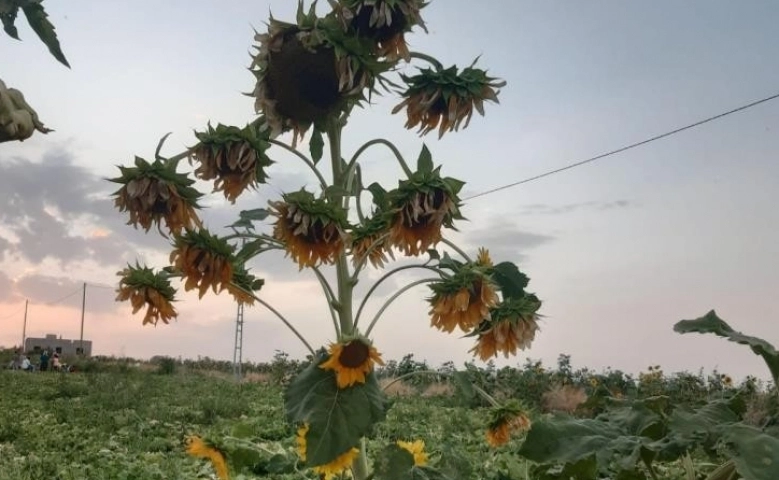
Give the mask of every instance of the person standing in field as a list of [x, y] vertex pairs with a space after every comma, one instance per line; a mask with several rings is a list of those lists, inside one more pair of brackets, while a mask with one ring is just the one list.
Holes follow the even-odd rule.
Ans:
[[51, 363], [52, 363], [52, 370], [55, 371], [59, 371], [61, 367], [61, 365], [58, 353], [54, 353]]
[[48, 350], [44, 350], [40, 357], [40, 371], [44, 371], [48, 370], [49, 357]]

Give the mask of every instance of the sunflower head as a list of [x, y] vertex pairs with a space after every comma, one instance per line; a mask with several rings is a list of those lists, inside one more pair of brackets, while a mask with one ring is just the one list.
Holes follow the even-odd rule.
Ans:
[[162, 235], [167, 236], [162, 230], [160, 223], [164, 222], [169, 232], [176, 234], [183, 230], [198, 227], [202, 224], [195, 210], [201, 208], [196, 201], [203, 195], [191, 186], [195, 181], [189, 178], [184, 174], [176, 173], [176, 164], [172, 162], [164, 162], [158, 159], [151, 163], [139, 157], [135, 157], [135, 167], [119, 167], [122, 176], [109, 180], [112, 182], [122, 184], [121, 188], [113, 193], [115, 206], [122, 212], [129, 212], [130, 220], [126, 223], [141, 227], [147, 232], [154, 223]]
[[302, 190], [294, 193], [283, 194], [282, 201], [270, 202], [271, 215], [277, 216], [273, 233], [274, 237], [283, 243], [288, 255], [302, 268], [306, 266], [311, 267], [324, 263], [333, 264], [344, 249], [345, 229], [347, 224], [345, 211], [338, 205], [334, 204], [323, 198], [316, 198], [309, 192]]
[[497, 287], [487, 275], [484, 268], [478, 264], [455, 264], [454, 273], [438, 282], [428, 285], [434, 295], [428, 299], [430, 305], [431, 325], [450, 334], [458, 326], [463, 332], [468, 333], [484, 321], [490, 319], [490, 310], [498, 305], [499, 298], [497, 292]]
[[377, 55], [391, 61], [396, 61], [400, 59], [410, 60], [410, 54], [403, 35], [416, 25], [428, 32], [421, 17], [420, 12], [427, 4], [421, 0], [342, 0], [336, 9], [337, 15], [341, 20], [344, 26], [355, 31], [358, 35], [369, 38], [375, 42]]
[[365, 383], [367, 375], [372, 372], [375, 364], [384, 365], [380, 355], [368, 339], [360, 336], [345, 337], [330, 345], [328, 359], [318, 366], [325, 370], [331, 370], [335, 372], [338, 389], [344, 389], [358, 383]]
[[506, 444], [514, 433], [530, 430], [531, 422], [525, 408], [517, 400], [511, 400], [505, 405], [493, 409], [490, 413], [490, 421], [485, 435], [488, 443], [493, 447], [497, 447]]
[[388, 262], [390, 258], [394, 260], [394, 256], [388, 240], [391, 217], [383, 212], [379, 211], [365, 221], [363, 224], [354, 226], [350, 232], [351, 250], [353, 257], [353, 262], [356, 266], [361, 264], [367, 260], [376, 268], [383, 268], [385, 262]]
[[266, 182], [267, 177], [265, 169], [273, 163], [266, 153], [270, 145], [266, 134], [261, 133], [255, 125], [249, 125], [243, 128], [220, 125], [213, 129], [210, 124], [205, 132], [194, 132], [200, 143], [193, 149], [190, 159], [199, 163], [194, 173], [197, 178], [208, 181], [214, 180], [214, 191], [222, 191], [224, 195], [231, 203], [235, 203], [236, 198], [249, 187], [256, 188], [258, 184]]
[[236, 262], [233, 269], [232, 277], [232, 281], [225, 287], [238, 303], [243, 304], [253, 305], [255, 300], [253, 293], [260, 290], [264, 284], [264, 280], [256, 277], [248, 272], [243, 263]]
[[411, 442], [403, 441], [397, 441], [397, 446], [406, 451], [413, 456], [414, 466], [425, 466], [428, 461], [428, 455], [425, 451], [425, 444], [423, 440], [416, 440]]
[[485, 361], [501, 353], [507, 358], [511, 355], [516, 355], [517, 351], [529, 348], [539, 327], [537, 323], [538, 316], [537, 312], [542, 304], [534, 294], [527, 294], [522, 297], [514, 297], [506, 299], [490, 311], [491, 318], [482, 322], [469, 336], [477, 336], [477, 343], [470, 351]]
[[[458, 195], [464, 183], [453, 178], [441, 178], [440, 167], [432, 169], [432, 162], [426, 167], [420, 168], [407, 180], [400, 181], [398, 188], [387, 194], [393, 216], [390, 229], [389, 242], [408, 256], [417, 256], [442, 240], [441, 227], [454, 228], [453, 220], [463, 218], [460, 212], [461, 202]], [[420, 159], [429, 154], [424, 147]], [[420, 161], [420, 167], [428, 163]]]
[[[354, 461], [359, 456], [359, 451], [355, 446], [348, 450], [327, 464], [312, 466], [312, 470], [324, 480], [331, 480], [351, 467]], [[309, 425], [305, 423], [298, 428], [296, 438], [296, 449], [299, 456], [303, 462], [306, 462], [307, 454], [307, 436], [309, 429]]]
[[251, 68], [256, 78], [256, 85], [252, 94], [255, 98], [255, 111], [263, 113], [272, 137], [289, 130], [294, 131], [293, 146], [312, 124], [322, 122], [337, 115], [363, 100], [363, 90], [372, 90], [376, 77], [391, 67], [388, 63], [380, 62], [372, 53], [372, 47], [369, 39], [362, 39], [344, 32], [338, 19], [332, 14], [324, 18], [317, 18], [313, 4], [308, 13], [303, 11], [301, 1], [296, 24], [285, 23], [271, 18], [267, 33], [255, 35], [257, 45]]
[[116, 301], [130, 301], [133, 308], [133, 315], [146, 305], [147, 310], [143, 320], [143, 325], [150, 324], [156, 325], [159, 320], [166, 324], [178, 315], [172, 304], [175, 300], [175, 289], [171, 286], [168, 273], [161, 271], [156, 273], [153, 269], [137, 265], [134, 267], [130, 265], [116, 274], [121, 277], [117, 291]]
[[456, 66], [441, 70], [422, 69], [418, 75], [401, 77], [409, 87], [402, 94], [404, 100], [393, 109], [393, 114], [406, 109], [407, 119], [406, 128], [411, 129], [419, 126], [418, 132], [422, 135], [439, 128], [439, 139], [448, 131], [458, 131], [461, 125], [466, 129], [475, 109], [479, 114], [484, 115], [484, 100], [498, 102], [499, 89], [505, 85], [505, 81], [488, 76], [485, 71], [472, 66], [459, 71]]
[[191, 456], [198, 458], [203, 458], [209, 460], [213, 467], [217, 475], [220, 480], [228, 480], [229, 474], [227, 465], [224, 453], [216, 447], [205, 441], [201, 437], [195, 436], [191, 436], [186, 439], [186, 452]]
[[198, 288], [200, 299], [210, 287], [214, 293], [219, 293], [222, 289], [227, 288], [232, 280], [235, 268], [233, 264], [233, 252], [235, 248], [223, 239], [211, 234], [205, 228], [197, 231], [191, 230], [175, 237], [174, 249], [170, 255], [170, 262], [182, 275], [185, 279], [185, 291]]

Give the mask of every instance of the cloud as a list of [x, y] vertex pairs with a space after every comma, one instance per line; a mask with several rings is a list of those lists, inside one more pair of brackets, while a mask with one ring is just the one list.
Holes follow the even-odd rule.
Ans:
[[5, 273], [0, 271], [0, 303], [5, 303], [11, 301], [15, 297], [13, 289], [13, 282]]
[[588, 209], [601, 211], [636, 206], [632, 201], [622, 199], [608, 202], [603, 202], [593, 201], [570, 204], [557, 205], [543, 204], [532, 204], [524, 206], [524, 214], [553, 215], [566, 214]]
[[464, 239], [472, 250], [482, 247], [487, 247], [494, 262], [507, 261], [512, 261], [516, 262], [524, 259], [526, 250], [538, 247], [553, 241], [555, 237], [548, 235], [524, 231], [511, 223], [501, 223], [497, 220], [493, 220], [490, 227], [471, 231], [466, 233]]

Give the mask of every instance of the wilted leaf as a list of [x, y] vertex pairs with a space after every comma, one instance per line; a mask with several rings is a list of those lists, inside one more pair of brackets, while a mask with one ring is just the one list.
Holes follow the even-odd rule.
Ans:
[[681, 333], [697, 332], [700, 333], [711, 333], [726, 338], [731, 341], [741, 344], [748, 345], [754, 353], [762, 357], [770, 370], [775, 385], [779, 383], [779, 353], [774, 346], [762, 339], [756, 337], [748, 336], [734, 330], [723, 320], [717, 316], [713, 309], [704, 316], [693, 320], [683, 320], [674, 325], [674, 331]]
[[779, 438], [770, 436], [759, 429], [745, 424], [734, 424], [724, 429], [723, 439], [734, 451], [733, 460], [739, 473], [746, 480], [776, 480], [779, 476]]
[[510, 262], [501, 262], [493, 267], [492, 272], [492, 276], [500, 288], [505, 298], [518, 298], [524, 296], [524, 288], [529, 284], [529, 278], [519, 270], [517, 266]]

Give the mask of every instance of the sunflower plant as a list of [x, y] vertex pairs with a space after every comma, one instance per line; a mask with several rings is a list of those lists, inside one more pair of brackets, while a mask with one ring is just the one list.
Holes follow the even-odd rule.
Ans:
[[[172, 157], [162, 157], [163, 136], [151, 161], [140, 158], [110, 181], [120, 185], [114, 196], [115, 208], [129, 216], [129, 224], [147, 231], [153, 226], [171, 242], [170, 264], [159, 271], [136, 263], [119, 272], [118, 301], [130, 300], [135, 313], [145, 307], [144, 324], [167, 323], [176, 317], [174, 279], [200, 296], [225, 291], [240, 304], [267, 308], [308, 348], [310, 364], [290, 382], [284, 395], [286, 418], [295, 432], [296, 463], [324, 479], [456, 478], [456, 472], [440, 470], [441, 456], [420, 438], [398, 438], [384, 448], [369, 451], [366, 441], [391, 406], [377, 380], [375, 368], [382, 365], [381, 342], [371, 334], [389, 305], [404, 292], [427, 285], [430, 325], [446, 333], [458, 332], [475, 339], [472, 354], [483, 360], [529, 348], [538, 329], [540, 300], [527, 290], [528, 278], [510, 261], [494, 263], [486, 249], [479, 249], [473, 257], [446, 237], [464, 219], [460, 195], [464, 182], [444, 175], [445, 166], [435, 163], [431, 150], [424, 144], [413, 166], [393, 143], [383, 138], [368, 141], [349, 156], [342, 151], [342, 139], [352, 111], [378, 93], [395, 93], [401, 98], [394, 112], [406, 111], [407, 128], [419, 127], [421, 137], [438, 128], [439, 136], [466, 127], [474, 109], [483, 115], [485, 101], [496, 102], [502, 82], [475, 66], [444, 68], [436, 58], [409, 50], [405, 36], [416, 28], [425, 29], [422, 0], [328, 0], [329, 12], [319, 15], [316, 4], [300, 5], [294, 23], [270, 18], [266, 32], [256, 34], [252, 65], [256, 117], [243, 126], [217, 125], [195, 133], [194, 146]], [[310, 272], [320, 284], [328, 307], [321, 320], [333, 323], [333, 338], [327, 346], [313, 347], [304, 334], [260, 293], [264, 282], [249, 271], [252, 260], [271, 250], [282, 250], [301, 272]], [[231, 202], [266, 183], [281, 152], [304, 163], [319, 184], [284, 193], [267, 205], [240, 211], [227, 234], [211, 233], [198, 215], [202, 193], [196, 189], [196, 180], [213, 183], [213, 191]], [[220, 479], [252, 471], [246, 441], [193, 437], [187, 445], [191, 455], [211, 461]], [[515, 403], [503, 405], [478, 388], [474, 390], [489, 400], [495, 413], [485, 429], [485, 441], [497, 448], [530, 425], [524, 409]], [[363, 182], [362, 158], [376, 147], [389, 148], [404, 174], [395, 187]], [[383, 283], [409, 268], [430, 272], [428, 278], [408, 282], [391, 295], [368, 321], [365, 305]], [[368, 268], [384, 272], [360, 299], [355, 287]], [[414, 61], [432, 66], [404, 75]], [[407, 258], [415, 263], [392, 267], [393, 260]]]

